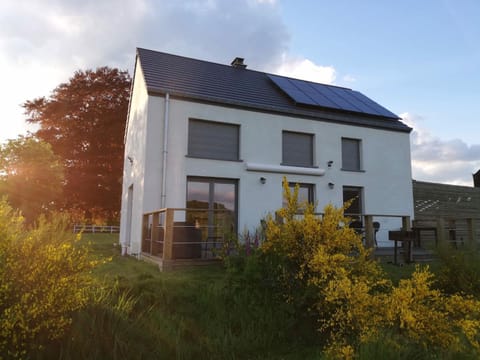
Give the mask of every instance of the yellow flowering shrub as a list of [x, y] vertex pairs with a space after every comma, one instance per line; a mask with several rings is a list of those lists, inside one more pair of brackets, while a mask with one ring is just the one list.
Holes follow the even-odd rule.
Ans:
[[[425, 348], [430, 348], [434, 347], [459, 351], [463, 351], [465, 346], [471, 347], [480, 350], [478, 341], [480, 333], [480, 302], [471, 297], [459, 295], [447, 295], [438, 290], [433, 288], [434, 275], [429, 271], [428, 267], [422, 269], [418, 266], [410, 279], [401, 280], [398, 287], [393, 288], [388, 296], [384, 296], [385, 325], [405, 335], [409, 339]], [[466, 337], [467, 342], [462, 342], [460, 334]]]
[[[302, 317], [306, 311], [316, 318], [317, 326], [324, 340], [325, 354], [332, 358], [352, 359], [360, 345], [377, 341], [386, 333], [393, 334], [390, 346], [399, 348], [404, 344], [412, 344], [422, 349], [435, 349], [459, 352], [466, 351], [477, 351], [480, 356], [480, 303], [477, 299], [460, 295], [447, 295], [433, 287], [433, 276], [428, 269], [418, 267], [410, 279], [402, 280], [396, 288], [385, 275], [377, 262], [371, 258], [370, 250], [365, 249], [359, 236], [348, 225], [351, 220], [344, 216], [344, 209], [328, 205], [321, 216], [315, 214], [313, 205], [297, 204], [298, 188], [291, 192], [284, 178], [284, 191], [288, 206], [279, 210], [275, 219], [271, 217], [267, 218], [266, 238], [260, 249], [265, 256], [277, 259], [275, 270], [276, 278], [282, 285], [285, 300], [293, 306]], [[298, 216], [300, 208], [302, 213]]]
[[88, 256], [88, 249], [78, 245], [79, 238], [66, 231], [66, 223], [62, 217], [58, 216], [48, 222], [42, 217], [34, 230], [26, 230], [23, 226], [23, 218], [4, 201], [0, 201], [0, 358], [23, 358], [30, 352], [40, 349], [45, 342], [60, 337], [71, 322], [71, 313], [87, 304], [92, 278], [88, 272], [96, 265]]
[[[376, 262], [371, 260], [371, 252], [363, 246], [360, 236], [348, 226], [350, 220], [344, 216], [344, 208], [338, 208], [328, 205], [322, 215], [315, 214], [313, 204], [297, 204], [298, 190], [290, 191], [288, 183], [284, 178], [284, 190], [287, 206], [279, 210], [276, 218], [268, 217], [266, 229], [266, 239], [260, 248], [264, 253], [277, 256], [282, 260], [278, 262], [280, 280], [283, 284], [286, 300], [302, 311], [310, 312], [315, 318], [320, 331], [330, 344], [335, 344], [336, 350], [343, 349], [340, 353], [350, 353], [348, 344], [339, 340], [361, 331], [366, 334], [374, 331], [371, 320], [373, 313], [371, 305], [371, 294], [389, 287], [390, 283], [384, 278], [382, 270]], [[301, 216], [297, 216], [301, 208]]]

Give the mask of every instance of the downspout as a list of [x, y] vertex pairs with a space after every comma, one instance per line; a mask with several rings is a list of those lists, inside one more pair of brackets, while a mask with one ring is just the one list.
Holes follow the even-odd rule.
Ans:
[[168, 143], [168, 138], [169, 116], [169, 102], [170, 100], [169, 93], [166, 93], [165, 96], [164, 119], [163, 140], [163, 145], [162, 176], [162, 186], [160, 204], [160, 208], [165, 208], [166, 204], [166, 181], [167, 165]]

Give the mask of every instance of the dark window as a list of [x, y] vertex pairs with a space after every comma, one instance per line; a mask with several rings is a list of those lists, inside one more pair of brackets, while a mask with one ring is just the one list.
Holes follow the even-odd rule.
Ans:
[[314, 138], [313, 134], [309, 134], [285, 131], [283, 131], [282, 136], [283, 136], [282, 145], [282, 164], [286, 165], [310, 167], [313, 167], [313, 148]]
[[353, 199], [352, 203], [351, 203], [350, 207], [345, 210], [345, 215], [350, 216], [356, 218], [361, 218], [357, 215], [363, 214], [362, 205], [363, 202], [362, 197], [362, 187], [349, 187], [345, 186], [347, 187], [343, 187], [343, 201], [344, 203]]
[[187, 188], [186, 205], [189, 210], [187, 212], [187, 220], [201, 227], [204, 238], [214, 238], [223, 236], [227, 232], [236, 233], [237, 223], [237, 193], [238, 181], [231, 179], [224, 179], [197, 177], [187, 177]]
[[188, 155], [194, 157], [224, 160], [239, 160], [239, 125], [230, 124], [206, 121], [190, 119], [188, 133]]
[[361, 171], [360, 147], [361, 141], [357, 139], [342, 138], [342, 170]]
[[[314, 184], [299, 183], [299, 188], [297, 201], [299, 205], [305, 204], [305, 202], [312, 203], [314, 203], [314, 188], [315, 190]], [[289, 183], [289, 187], [292, 194], [297, 184], [295, 183]], [[287, 205], [286, 200], [284, 196], [282, 204], [284, 208]]]

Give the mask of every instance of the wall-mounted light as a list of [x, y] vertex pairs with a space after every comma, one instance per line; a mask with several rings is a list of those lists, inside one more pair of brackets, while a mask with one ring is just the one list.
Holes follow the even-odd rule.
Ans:
[[260, 179], [260, 183], [263, 184], [267, 183], [266, 182], [266, 178], [265, 177], [261, 177]]
[[335, 185], [334, 183], [330, 182], [329, 181], [328, 186], [330, 189], [334, 189]]
[[331, 160], [327, 162], [327, 165], [329, 168], [332, 167], [332, 166], [334, 162]]
[[134, 162], [133, 157], [129, 156], [128, 156], [127, 157], [127, 158], [131, 165], [133, 165], [133, 160]]

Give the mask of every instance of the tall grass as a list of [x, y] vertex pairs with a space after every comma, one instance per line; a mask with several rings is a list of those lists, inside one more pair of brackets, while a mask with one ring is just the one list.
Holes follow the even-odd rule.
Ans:
[[306, 344], [301, 337], [289, 337], [294, 321], [292, 314], [284, 304], [273, 297], [268, 287], [260, 288], [248, 285], [248, 276], [234, 279], [227, 275], [224, 268], [220, 265], [184, 269], [173, 272], [160, 272], [157, 266], [131, 258], [120, 256], [120, 249], [115, 245], [116, 237], [109, 234], [84, 235], [91, 244], [97, 258], [112, 258], [95, 270], [95, 276], [102, 285], [95, 295], [95, 300], [85, 309], [75, 314], [73, 324], [68, 333], [59, 341], [51, 344], [40, 358], [79, 359], [297, 359], [318, 358], [319, 349], [311, 344]]
[[[296, 310], [287, 305], [268, 280], [257, 276], [263, 272], [255, 268], [259, 263], [254, 260], [254, 256], [232, 259], [240, 262], [226, 269], [220, 265], [186, 269], [161, 273], [155, 265], [120, 255], [116, 235], [106, 234], [86, 235], [84, 241], [90, 241], [96, 258], [111, 259], [96, 269], [94, 273], [100, 284], [90, 305], [74, 315], [73, 325], [61, 340], [50, 344], [43, 353], [36, 355], [38, 359], [272, 359], [323, 359], [322, 346], [315, 324], [297, 316]], [[398, 348], [398, 339], [387, 333], [381, 339], [361, 345], [358, 354], [358, 359], [474, 359], [468, 353], [456, 354], [433, 354], [426, 349], [407, 343]], [[414, 267], [391, 267], [386, 270], [395, 281], [409, 277]]]

